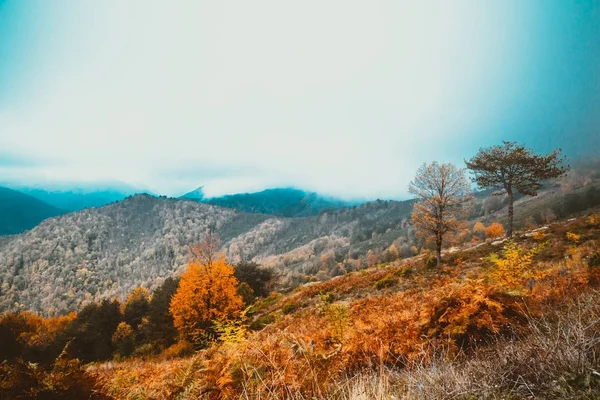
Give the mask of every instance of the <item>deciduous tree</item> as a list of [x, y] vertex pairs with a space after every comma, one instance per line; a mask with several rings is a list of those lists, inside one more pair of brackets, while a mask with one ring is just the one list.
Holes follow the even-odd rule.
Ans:
[[182, 337], [197, 343], [203, 339], [210, 330], [215, 320], [221, 320], [237, 316], [243, 307], [243, 301], [237, 292], [238, 282], [234, 275], [234, 268], [227, 264], [223, 256], [216, 251], [218, 242], [210, 235], [200, 245], [192, 251], [192, 259], [186, 271], [182, 274], [179, 286], [171, 301], [170, 308], [175, 326]]
[[472, 159], [466, 162], [467, 167], [474, 173], [473, 181], [477, 183], [480, 188], [495, 188], [506, 192], [509, 200], [508, 211], [509, 224], [507, 236], [512, 238], [514, 209], [514, 194], [515, 190], [525, 195], [536, 196], [538, 190], [542, 185], [542, 181], [560, 176], [568, 170], [561, 165], [564, 160], [559, 149], [545, 155], [538, 155], [523, 146], [513, 142], [504, 141], [503, 144], [481, 149]]
[[235, 270], [234, 274], [240, 283], [246, 282], [253, 291], [254, 295], [260, 297], [264, 297], [268, 296], [271, 283], [275, 276], [273, 269], [261, 267], [261, 266], [254, 262], [248, 261], [243, 261], [235, 265]]
[[409, 192], [417, 196], [418, 201], [414, 206], [412, 216], [412, 222], [416, 226], [418, 235], [427, 239], [432, 238], [435, 244], [437, 264], [439, 266], [441, 262], [441, 251], [444, 239], [447, 234], [462, 229], [465, 225], [463, 220], [468, 210], [467, 206], [471, 199], [468, 181], [463, 170], [458, 168], [452, 164], [441, 164], [434, 162], [428, 165], [424, 163], [418, 170], [415, 178], [409, 185]]
[[147, 315], [149, 308], [149, 292], [145, 289], [141, 287], [136, 287], [128, 297], [125, 306], [123, 316], [125, 321], [132, 329], [137, 330], [143, 318]]

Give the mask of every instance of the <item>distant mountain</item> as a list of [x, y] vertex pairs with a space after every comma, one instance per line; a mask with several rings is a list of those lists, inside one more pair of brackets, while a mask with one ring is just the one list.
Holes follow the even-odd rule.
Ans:
[[280, 188], [268, 189], [260, 192], [235, 194], [218, 197], [207, 198], [204, 196], [203, 187], [197, 189], [182, 196], [181, 198], [190, 199], [237, 210], [244, 212], [266, 214], [287, 217], [304, 217], [317, 215], [324, 210], [330, 210], [353, 206], [358, 204], [331, 197], [323, 196], [313, 192], [309, 192], [293, 188]]
[[246, 213], [194, 201], [152, 197], [148, 195], [135, 195], [122, 201], [98, 208], [87, 209], [44, 221], [33, 230], [0, 242], [0, 311], [23, 308], [51, 314], [79, 308], [90, 300], [108, 297], [123, 297], [139, 284], [151, 288], [161, 283], [162, 279], [182, 270], [187, 262], [190, 248], [199, 243], [210, 227], [214, 227], [223, 244], [222, 250], [232, 262], [254, 260], [271, 267], [280, 268], [285, 279], [303, 279], [304, 274], [315, 274], [321, 267], [321, 255], [327, 253], [339, 260], [366, 254], [367, 250], [374, 247], [385, 248], [400, 236], [405, 235], [412, 202], [379, 201], [333, 211], [324, 211], [321, 215], [304, 218], [284, 218], [255, 213]]
[[17, 234], [34, 227], [44, 219], [62, 214], [62, 210], [21, 192], [3, 187], [0, 187], [0, 235]]
[[123, 183], [117, 182], [112, 183], [78, 184], [64, 184], [54, 187], [19, 187], [17, 190], [30, 195], [42, 201], [66, 211], [76, 211], [92, 207], [100, 207], [104, 205], [125, 199], [126, 197], [143, 191]]
[[180, 198], [183, 199], [195, 200], [200, 201], [204, 199], [204, 193], [203, 186], [201, 186], [196, 189], [181, 196]]

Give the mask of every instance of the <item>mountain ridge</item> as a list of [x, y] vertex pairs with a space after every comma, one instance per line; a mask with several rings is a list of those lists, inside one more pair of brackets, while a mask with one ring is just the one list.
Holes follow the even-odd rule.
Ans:
[[301, 217], [317, 215], [324, 210], [344, 208], [359, 204], [359, 202], [346, 201], [330, 196], [326, 196], [313, 192], [292, 187], [270, 188], [258, 192], [230, 194], [213, 197], [206, 197], [202, 185], [196, 189], [179, 197], [183, 199], [189, 199], [238, 210], [245, 212], [267, 214], [286, 217]]
[[39, 200], [34, 197], [12, 189], [4, 187], [0, 187], [0, 235], [4, 235], [17, 234], [34, 227], [47, 218], [53, 217], [64, 213], [64, 211], [47, 203]]

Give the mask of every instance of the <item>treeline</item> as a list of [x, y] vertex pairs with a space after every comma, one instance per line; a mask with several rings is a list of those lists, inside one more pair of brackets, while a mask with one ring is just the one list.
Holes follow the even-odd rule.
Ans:
[[[181, 339], [185, 345], [179, 344], [177, 348], [183, 351], [189, 351], [202, 345], [203, 341], [185, 342], [189, 338], [183, 331], [176, 329], [172, 312], [182, 311], [172, 307], [173, 299], [178, 292], [186, 295], [180, 284], [182, 279], [169, 277], [152, 292], [140, 287], [136, 288], [123, 303], [116, 299], [87, 304], [80, 312], [58, 317], [44, 318], [30, 312], [6, 313], [0, 319], [0, 360], [14, 361], [19, 360], [48, 366], [54, 363], [62, 354], [70, 359], [77, 359], [84, 363], [109, 359], [114, 357], [145, 356], [158, 354], [173, 345]], [[250, 305], [258, 298], [268, 295], [274, 276], [273, 270], [264, 268], [253, 262], [241, 262], [234, 267], [230, 266], [235, 293], [230, 294], [239, 299], [240, 308]], [[207, 335], [212, 333], [212, 320], [207, 325]]]

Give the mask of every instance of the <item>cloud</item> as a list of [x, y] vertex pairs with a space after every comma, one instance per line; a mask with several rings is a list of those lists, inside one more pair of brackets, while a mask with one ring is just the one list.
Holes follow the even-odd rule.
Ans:
[[176, 195], [203, 184], [213, 195], [278, 185], [291, 185], [341, 196], [405, 197], [407, 184], [422, 161], [440, 160], [460, 163], [480, 147], [506, 139], [526, 139], [540, 149], [563, 142], [568, 132], [579, 140], [598, 126], [600, 48], [597, 33], [600, 12], [592, 5], [459, 1], [450, 6], [442, 1], [416, 2], [307, 1], [292, 3], [273, 0], [250, 2], [93, 2], [67, 1], [55, 4], [37, 1], [0, 7], [0, 146], [29, 161], [53, 157], [57, 162], [23, 166], [9, 159], [0, 161], [0, 175], [33, 182], [37, 180], [117, 180], [150, 188], [155, 192]]

